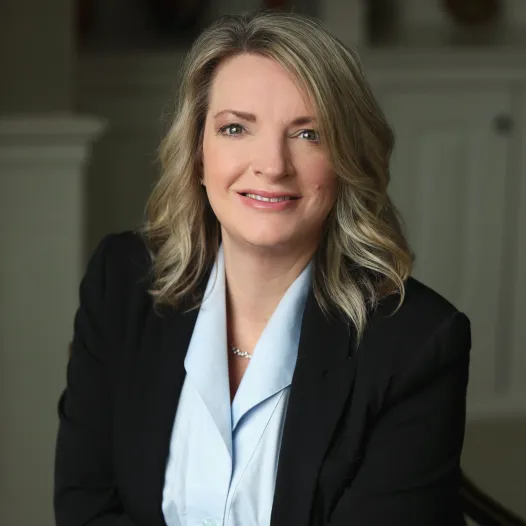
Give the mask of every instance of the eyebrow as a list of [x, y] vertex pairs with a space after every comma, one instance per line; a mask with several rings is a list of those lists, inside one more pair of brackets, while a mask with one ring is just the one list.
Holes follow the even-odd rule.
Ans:
[[[214, 119], [224, 114], [230, 114], [236, 117], [249, 122], [256, 122], [257, 119], [255, 115], [251, 113], [230, 109], [227, 109], [220, 111], [214, 115]], [[309, 124], [317, 122], [316, 118], [312, 116], [301, 116], [294, 119], [291, 123], [292, 125], [297, 126]]]

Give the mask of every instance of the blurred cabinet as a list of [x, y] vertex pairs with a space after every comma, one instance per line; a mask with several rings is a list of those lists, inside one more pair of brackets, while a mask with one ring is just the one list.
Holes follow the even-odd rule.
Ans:
[[524, 308], [524, 280], [518, 271], [520, 254], [524, 266], [525, 233], [517, 227], [524, 217], [519, 221], [520, 200], [526, 172], [526, 156], [520, 161], [515, 153], [525, 150], [521, 146], [526, 128], [525, 95], [521, 114], [519, 101], [508, 83], [487, 88], [479, 83], [448, 81], [414, 86], [410, 83], [387, 87], [378, 86], [378, 97], [397, 138], [392, 164], [391, 194], [405, 221], [410, 242], [416, 254], [414, 276], [439, 292], [468, 314], [472, 322], [473, 346], [468, 406], [472, 416], [526, 411], [526, 362], [522, 356], [526, 342], [518, 310]]
[[514, 224], [513, 234], [516, 240], [516, 264], [513, 272], [516, 277], [515, 282], [515, 293], [513, 299], [513, 327], [512, 340], [516, 367], [512, 370], [512, 381], [522, 393], [522, 400], [526, 405], [526, 362], [526, 83], [516, 90], [515, 98], [519, 109], [520, 123], [516, 130], [517, 140], [514, 144], [513, 157], [518, 161], [518, 177], [519, 181], [515, 193], [512, 197], [512, 207], [515, 212], [512, 217]]

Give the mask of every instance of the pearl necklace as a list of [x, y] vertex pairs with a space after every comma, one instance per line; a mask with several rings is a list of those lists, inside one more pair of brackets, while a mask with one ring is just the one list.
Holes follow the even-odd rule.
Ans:
[[233, 345], [231, 345], [231, 350], [233, 353], [234, 354], [248, 359], [252, 358], [252, 354], [247, 352], [242, 351], [238, 348], [237, 348]]

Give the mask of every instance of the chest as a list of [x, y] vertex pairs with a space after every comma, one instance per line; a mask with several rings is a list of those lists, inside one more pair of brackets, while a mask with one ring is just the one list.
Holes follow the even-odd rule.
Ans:
[[249, 517], [257, 517], [257, 524], [269, 524], [274, 495], [274, 489], [277, 472], [277, 459], [288, 398], [288, 389], [279, 392], [246, 411], [241, 419], [233, 405], [230, 419], [230, 409], [223, 414], [215, 405], [218, 399], [211, 397], [197, 388], [191, 378], [187, 378], [183, 386], [172, 434], [163, 495], [163, 510], [167, 525], [209, 524], [231, 526], [245, 526]]
[[[351, 371], [339, 366], [321, 382], [322, 376], [301, 368], [295, 382], [276, 407], [269, 407], [268, 419], [261, 418], [261, 426], [243, 426], [249, 417], [266, 405], [266, 401], [251, 405], [249, 396], [241, 396], [245, 387], [257, 384], [256, 378], [249, 379], [240, 386], [237, 402], [228, 405], [228, 395], [220, 400], [216, 393], [206, 394], [212, 381], [209, 376], [202, 384], [193, 376], [189, 382], [181, 359], [176, 362], [174, 353], [166, 351], [166, 359], [153, 370], [152, 354], [148, 348], [147, 358], [132, 366], [121, 368], [121, 380], [116, 390], [114, 447], [117, 485], [130, 515], [137, 524], [170, 525], [170, 517], [176, 525], [179, 511], [196, 503], [196, 512], [202, 520], [226, 521], [227, 526], [245, 526], [244, 517], [261, 516], [259, 523], [280, 526], [287, 524], [307, 525], [310, 513], [315, 517], [329, 509], [354, 471], [349, 469], [346, 461], [356, 458], [362, 433], [360, 424], [347, 422], [336, 427], [341, 415], [341, 404], [351, 388]], [[251, 375], [248, 360], [231, 368], [240, 382], [244, 374]], [[201, 388], [204, 396], [189, 396], [187, 384]], [[203, 493], [212, 505], [202, 509]], [[177, 495], [187, 495], [186, 503], [177, 501]], [[329, 451], [329, 443], [337, 443], [336, 451]], [[279, 450], [281, 479], [277, 475]], [[192, 497], [191, 487], [201, 489]], [[206, 407], [197, 406], [206, 397]], [[276, 517], [270, 522], [270, 514], [273, 509]], [[283, 440], [288, 425], [288, 440]], [[129, 368], [138, 374], [125, 373]], [[238, 404], [247, 401], [247, 407]], [[228, 445], [230, 435], [234, 442]], [[346, 437], [339, 437], [342, 430]]]
[[[349, 473], [341, 459], [355, 459], [362, 434], [361, 426], [341, 421], [342, 409], [353, 384], [354, 372], [352, 361], [347, 360], [347, 328], [341, 332], [343, 362], [330, 368], [330, 374], [320, 374], [319, 358], [327, 348], [336, 353], [335, 330], [320, 331], [319, 324], [310, 323], [305, 326], [317, 331], [305, 334], [302, 365], [296, 368], [295, 378], [282, 411], [276, 408], [276, 432], [261, 451], [261, 459], [276, 459], [280, 448], [279, 462], [281, 477], [277, 476], [277, 462], [270, 463], [265, 477], [259, 462], [253, 463], [253, 483], [245, 484], [245, 478], [239, 478], [237, 488], [248, 491], [260, 487], [259, 497], [237, 497], [229, 483], [228, 437], [238, 424], [242, 425], [251, 409], [257, 410], [279, 390], [290, 384], [287, 376], [280, 385], [278, 378], [269, 377], [269, 381], [261, 382], [265, 371], [276, 371], [277, 358], [295, 347], [290, 345], [264, 347], [268, 352], [258, 354], [260, 362], [239, 358], [226, 360], [214, 362], [215, 353], [187, 362], [189, 376], [184, 372], [194, 326], [183, 318], [163, 320], [155, 316], [129, 326], [141, 328], [141, 332], [121, 353], [114, 385], [114, 457], [116, 483], [130, 516], [138, 524], [165, 525], [161, 502], [170, 503], [170, 497], [163, 498], [164, 491], [181, 484], [190, 487], [193, 481], [169, 479], [167, 461], [183, 462], [191, 457], [183, 451], [198, 440], [208, 437], [216, 444], [216, 448], [200, 444], [196, 458], [205, 460], [203, 472], [174, 464], [169, 472], [203, 475], [196, 481], [208, 479], [211, 473], [222, 474], [214, 487], [221, 488], [219, 503], [202, 519], [219, 518], [226, 505], [239, 517], [250, 516], [254, 507], [238, 515], [236, 502], [254, 502], [257, 509], [275, 510], [273, 525], [293, 524], [306, 526], [313, 503], [320, 497], [326, 504], [339, 492], [342, 484], [349, 481]], [[187, 378], [201, 390], [209, 408], [202, 433], [173, 433], [174, 418], [182, 425], [195, 423], [195, 405], [187, 404], [188, 411], [184, 410], [182, 386]], [[339, 447], [334, 464], [328, 461], [330, 443], [339, 442], [341, 430], [345, 430], [344, 451]], [[239, 391], [236, 401], [229, 400], [228, 380], [233, 385], [230, 394]], [[173, 436], [191, 441], [173, 445]], [[277, 505], [269, 505], [274, 486]], [[218, 496], [211, 485], [210, 503]], [[211, 332], [204, 331], [203, 349]], [[326, 488], [325, 492], [314, 491], [318, 484]], [[358, 411], [354, 410], [354, 420], [362, 421]], [[257, 436], [247, 441], [249, 445], [258, 443]]]
[[229, 376], [230, 398], [232, 402], [248, 367], [249, 363], [249, 359], [244, 358], [233, 355], [229, 356], [228, 372]]

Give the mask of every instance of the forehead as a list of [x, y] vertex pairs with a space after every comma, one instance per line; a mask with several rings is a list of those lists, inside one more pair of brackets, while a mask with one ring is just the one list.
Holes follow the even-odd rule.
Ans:
[[282, 112], [283, 116], [300, 113], [304, 115], [314, 113], [314, 108], [307, 95], [299, 88], [294, 77], [275, 60], [257, 54], [241, 54], [225, 60], [218, 67], [213, 80], [209, 100], [209, 106], [210, 110], [235, 109], [244, 111], [271, 110]]

